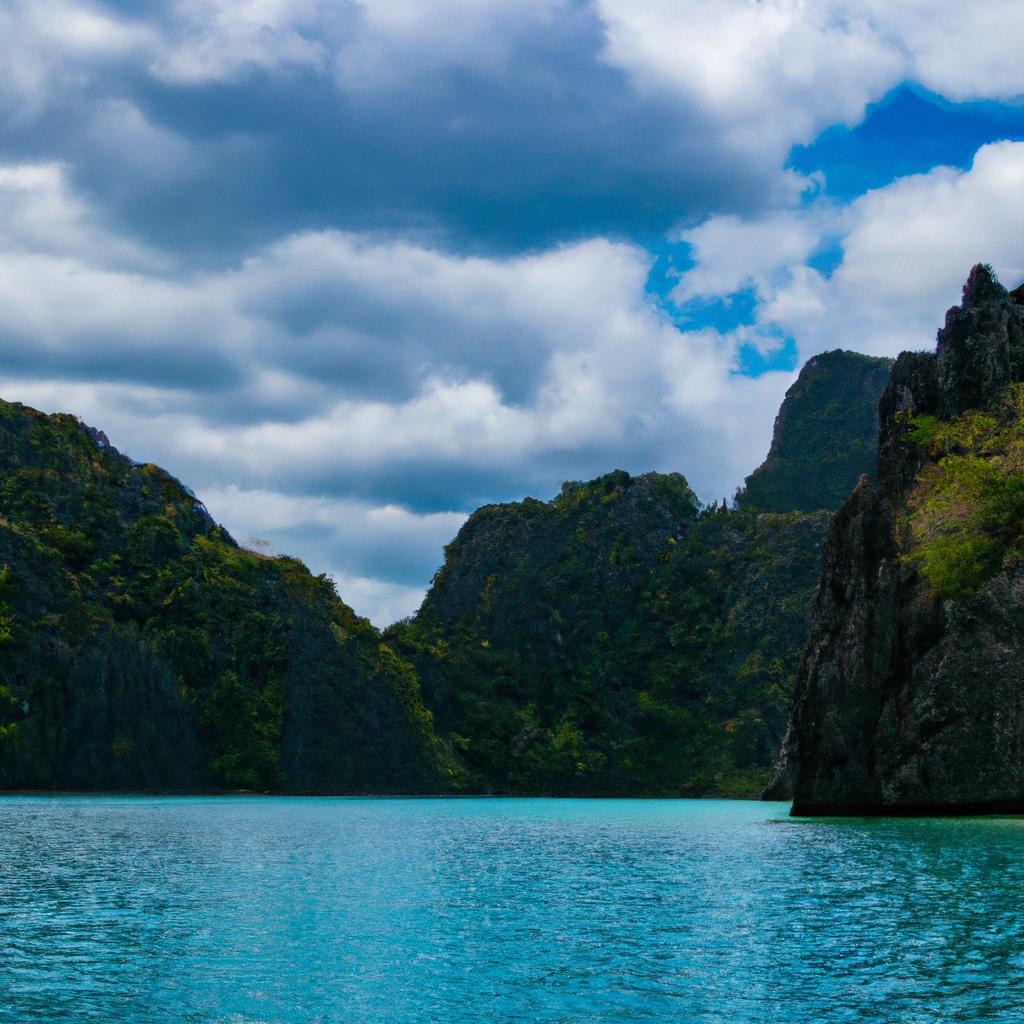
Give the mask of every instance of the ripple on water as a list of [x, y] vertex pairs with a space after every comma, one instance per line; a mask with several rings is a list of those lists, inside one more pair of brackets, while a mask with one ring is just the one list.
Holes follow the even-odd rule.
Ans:
[[643, 1021], [814, 1024], [899, 1020], [902, 1024], [1024, 1020], [1024, 822], [1016, 819], [791, 822], [782, 805], [711, 801], [415, 800], [10, 797], [0, 801], [0, 1020], [21, 1022], [384, 1022], [578, 1022]]

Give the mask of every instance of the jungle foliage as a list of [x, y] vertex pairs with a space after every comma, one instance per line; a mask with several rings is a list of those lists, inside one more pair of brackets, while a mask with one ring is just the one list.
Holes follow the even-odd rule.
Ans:
[[435, 737], [412, 670], [383, 645], [376, 631], [338, 599], [328, 578], [314, 576], [295, 558], [272, 558], [240, 548], [184, 486], [153, 464], [136, 465], [70, 415], [47, 416], [19, 405], [0, 402], [0, 785], [7, 787], [97, 789], [239, 788], [274, 791], [430, 791], [448, 787], [457, 773]]
[[827, 513], [768, 515], [716, 506], [701, 509], [682, 476], [650, 474], [634, 478], [620, 471], [586, 484], [567, 484], [557, 499], [487, 507], [474, 514], [447, 551], [447, 558], [417, 618], [392, 628], [387, 638], [419, 669], [425, 700], [466, 767], [470, 789], [501, 793], [699, 795], [751, 795], [763, 785], [781, 737], [817, 570]]

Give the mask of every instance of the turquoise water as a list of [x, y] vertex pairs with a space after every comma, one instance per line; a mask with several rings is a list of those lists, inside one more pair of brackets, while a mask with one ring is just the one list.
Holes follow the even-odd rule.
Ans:
[[714, 801], [416, 800], [11, 797], [0, 799], [0, 1020], [22, 1022], [508, 1022], [829, 1022], [1024, 1021], [1024, 820], [810, 821], [787, 821], [785, 805]]

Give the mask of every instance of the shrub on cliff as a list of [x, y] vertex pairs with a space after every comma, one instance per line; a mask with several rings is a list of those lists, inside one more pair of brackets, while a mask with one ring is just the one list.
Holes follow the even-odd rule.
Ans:
[[1024, 384], [1012, 384], [993, 409], [969, 411], [947, 422], [928, 415], [909, 420], [909, 439], [922, 447], [928, 459], [908, 500], [910, 544], [903, 557], [915, 563], [940, 597], [962, 597], [974, 592], [1009, 561], [1019, 559], [1024, 551]]

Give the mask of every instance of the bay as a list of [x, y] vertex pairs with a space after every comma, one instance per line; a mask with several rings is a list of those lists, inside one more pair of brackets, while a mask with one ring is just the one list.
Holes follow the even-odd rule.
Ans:
[[62, 797], [0, 797], [0, 1020], [16, 1022], [231, 1022], [674, 1022], [711, 1024], [1002, 1021], [1024, 1020], [1024, 821], [1014, 818], [802, 821], [787, 818], [787, 805], [740, 801]]

